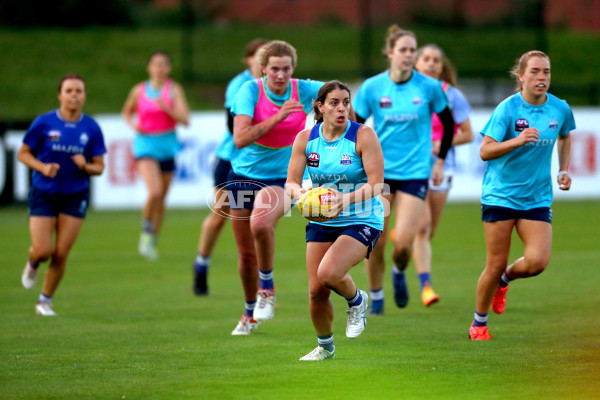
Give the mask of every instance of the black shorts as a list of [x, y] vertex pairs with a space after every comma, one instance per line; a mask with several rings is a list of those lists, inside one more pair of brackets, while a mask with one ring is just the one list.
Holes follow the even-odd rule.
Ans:
[[339, 236], [346, 235], [354, 238], [367, 247], [367, 253], [366, 257], [367, 259], [375, 246], [382, 231], [376, 229], [367, 225], [362, 224], [358, 224], [338, 227], [334, 226], [328, 226], [312, 223], [306, 225], [306, 242], [334, 242]]
[[425, 200], [428, 188], [428, 179], [397, 180], [388, 179], [384, 179], [384, 183], [388, 186], [391, 194], [393, 194], [398, 191], [400, 191], [417, 197], [423, 200]]
[[228, 192], [230, 209], [253, 209], [257, 193], [262, 189], [271, 186], [285, 187], [286, 178], [267, 180], [258, 180], [235, 174], [232, 169], [228, 176], [228, 181], [220, 187]]
[[160, 169], [162, 173], [174, 172], [176, 168], [175, 159], [160, 160], [150, 157], [145, 156], [143, 157], [136, 158], [136, 160], [147, 159], [156, 160], [159, 164]]
[[547, 222], [551, 224], [553, 213], [549, 207], [543, 207], [526, 210], [517, 210], [505, 207], [495, 206], [491, 206], [482, 204], [481, 207], [482, 221], [487, 222], [493, 222], [514, 219], [523, 219]]
[[29, 212], [29, 216], [38, 216], [57, 217], [60, 213], [79, 218], [85, 218], [89, 202], [89, 190], [68, 194], [55, 194], [39, 190], [32, 185], [28, 194]]
[[216, 157], [216, 161], [213, 173], [213, 179], [215, 187], [220, 187], [224, 185], [228, 180], [228, 175], [231, 170], [231, 165], [230, 161], [224, 160]]

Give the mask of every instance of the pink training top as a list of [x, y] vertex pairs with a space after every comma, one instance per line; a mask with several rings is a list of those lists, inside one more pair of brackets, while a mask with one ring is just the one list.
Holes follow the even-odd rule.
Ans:
[[[287, 118], [278, 124], [266, 134], [258, 139], [256, 143], [263, 146], [276, 149], [291, 146], [298, 133], [305, 128], [307, 115], [302, 108], [302, 112], [294, 112], [288, 115]], [[269, 98], [262, 79], [257, 79], [256, 81], [259, 87], [259, 96], [256, 104], [252, 121], [252, 125], [258, 124], [276, 114], [282, 108]], [[299, 102], [298, 83], [296, 79], [291, 79], [291, 91], [290, 98]]]
[[[162, 110], [156, 99], [149, 98], [146, 91], [146, 82], [140, 82], [139, 87], [136, 112], [140, 133], [147, 135], [156, 135], [174, 131], [177, 123], [172, 117]], [[163, 85], [159, 96], [168, 107], [173, 107], [174, 102], [171, 95], [172, 85], [172, 80], [168, 78]]]
[[[434, 113], [432, 116], [431, 124], [432, 130], [432, 141], [441, 141], [443, 134], [443, 126], [438, 116]], [[447, 93], [450, 85], [449, 83], [444, 81], [442, 84], [442, 88], [445, 93]], [[455, 125], [454, 132], [455, 136], [458, 132], [459, 125]]]

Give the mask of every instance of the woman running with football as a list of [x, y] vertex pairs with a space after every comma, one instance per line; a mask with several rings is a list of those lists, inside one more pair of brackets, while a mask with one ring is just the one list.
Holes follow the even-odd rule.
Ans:
[[321, 88], [314, 103], [315, 117], [318, 123], [313, 128], [302, 131], [295, 140], [289, 165], [286, 192], [294, 199], [299, 199], [305, 191], [301, 186], [303, 174], [307, 166], [314, 187], [324, 186], [331, 190], [333, 204], [327, 213], [330, 219], [322, 222], [309, 222], [306, 228], [306, 263], [309, 280], [309, 305], [311, 317], [318, 339], [318, 346], [299, 360], [303, 361], [317, 361], [335, 357], [335, 349], [333, 342], [333, 307], [330, 297], [332, 290], [346, 299], [348, 304], [346, 334], [350, 338], [355, 338], [362, 333], [366, 325], [368, 293], [357, 289], [348, 271], [370, 254], [383, 229], [383, 206], [378, 196], [383, 187], [383, 156], [380, 143], [374, 131], [368, 127], [349, 120], [352, 110], [350, 92], [347, 86], [338, 81], [330, 81]]
[[[469, 337], [473, 340], [490, 340], [491, 336], [486, 328], [490, 305], [495, 313], [503, 314], [506, 304], [506, 293], [512, 280], [535, 276], [543, 272], [549, 263], [552, 240], [552, 191], [551, 162], [554, 145], [557, 144], [558, 164], [557, 184], [560, 190], [569, 190], [571, 185], [568, 169], [570, 161], [571, 139], [570, 132], [575, 129], [575, 123], [571, 109], [566, 102], [548, 93], [551, 79], [550, 58], [542, 51], [530, 51], [523, 54], [517, 61], [511, 72], [517, 83], [517, 92], [499, 104], [482, 130], [483, 139], [480, 150], [481, 159], [487, 162], [482, 185], [481, 207], [486, 245], [486, 266], [478, 281], [474, 319], [469, 330]], [[513, 229], [517, 232], [524, 245], [524, 255], [508, 266], [508, 261]]]
[[[423, 213], [429, 178], [437, 185], [442, 183], [444, 160], [452, 142], [454, 127], [454, 121], [445, 95], [439, 82], [414, 70], [413, 66], [417, 45], [416, 37], [413, 32], [400, 29], [396, 24], [388, 29], [385, 51], [390, 63], [389, 69], [365, 81], [354, 98], [353, 105], [358, 121], [362, 122], [372, 115], [374, 120], [375, 130], [380, 140], [385, 161], [385, 176], [386, 192], [382, 196], [390, 209], [386, 211], [384, 233], [366, 264], [372, 301], [371, 314], [383, 314], [384, 305], [383, 290], [383, 276], [385, 268], [384, 253], [389, 215], [392, 206], [396, 203], [396, 214], [394, 224], [393, 283], [397, 307], [405, 307], [408, 302], [408, 291], [404, 275], [412, 254], [412, 244], [418, 230], [420, 217]], [[444, 128], [437, 160], [432, 167], [430, 160], [432, 151], [431, 130], [431, 115], [436, 113]]]
[[233, 104], [234, 124], [233, 132], [235, 145], [238, 149], [232, 163], [232, 170], [228, 176], [232, 225], [238, 251], [238, 266], [245, 297], [245, 310], [232, 335], [248, 335], [263, 321], [270, 320], [274, 315], [275, 293], [273, 279], [275, 240], [275, 225], [290, 205], [285, 193], [286, 169], [290, 160], [292, 145], [297, 134], [305, 128], [307, 116], [311, 109], [312, 102], [324, 82], [296, 79], [292, 79], [297, 60], [296, 49], [285, 41], [269, 41], [260, 48], [257, 54], [263, 77], [245, 83], [240, 89]]

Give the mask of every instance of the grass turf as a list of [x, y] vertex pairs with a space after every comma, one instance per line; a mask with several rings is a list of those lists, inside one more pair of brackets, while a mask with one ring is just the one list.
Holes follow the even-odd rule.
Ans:
[[[345, 339], [345, 301], [334, 294], [336, 360], [302, 364], [297, 359], [317, 346], [308, 310], [307, 281], [304, 265], [303, 219], [296, 213], [278, 223], [275, 262], [275, 281], [278, 299], [275, 319], [265, 323], [250, 337], [229, 336], [244, 309], [241, 286], [237, 272], [235, 246], [229, 224], [214, 252], [210, 275], [210, 297], [197, 298], [191, 292], [191, 268], [204, 210], [168, 210], [159, 245], [161, 260], [148, 263], [136, 254], [139, 212], [90, 212], [70, 257], [67, 273], [53, 301], [58, 318], [41, 318], [33, 312], [40, 284], [32, 291], [23, 290], [19, 280], [29, 244], [26, 209], [17, 207], [0, 208], [3, 231], [0, 235], [0, 379], [0, 399], [126, 398], [131, 399], [252, 399], [307, 398], [348, 399], [352, 398], [453, 399], [593, 399], [599, 392], [600, 345], [598, 312], [600, 275], [596, 269], [600, 260], [598, 202], [555, 202], [553, 255], [547, 271], [536, 278], [514, 282], [508, 295], [507, 311], [501, 316], [490, 314], [490, 331], [495, 338], [488, 342], [470, 342], [466, 333], [472, 318], [476, 282], [486, 259], [478, 204], [448, 204], [434, 243], [433, 283], [442, 300], [430, 308], [421, 306], [418, 296], [418, 281], [412, 265], [408, 273], [411, 301], [406, 309], [395, 308], [390, 280], [386, 272], [386, 315], [368, 318], [367, 330], [356, 340]], [[366, 289], [366, 277], [362, 264], [350, 271], [358, 286]], [[515, 236], [510, 260], [522, 254], [522, 244]]]

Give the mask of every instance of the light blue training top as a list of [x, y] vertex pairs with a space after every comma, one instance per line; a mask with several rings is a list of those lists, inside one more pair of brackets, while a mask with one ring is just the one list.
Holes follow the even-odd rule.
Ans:
[[375, 131], [379, 137], [383, 151], [385, 165], [384, 170], [385, 178], [396, 180], [427, 179], [431, 173], [431, 166], [430, 162], [432, 146], [431, 133], [431, 115], [442, 111], [447, 107], [448, 103], [446, 96], [439, 82], [413, 70], [411, 77], [408, 81], [401, 83], [394, 83], [389, 76], [389, 71], [385, 71], [366, 80], [358, 91], [353, 101], [353, 106], [357, 115], [366, 119], [373, 114]]
[[550, 207], [552, 200], [551, 157], [558, 135], [565, 136], [575, 129], [575, 123], [571, 109], [566, 102], [551, 94], [547, 94], [547, 99], [544, 104], [537, 106], [527, 103], [519, 92], [506, 99], [496, 107], [490, 119], [481, 131], [482, 135], [488, 136], [498, 142], [506, 141], [519, 135], [524, 128], [533, 127], [538, 129], [540, 135], [539, 140], [520, 147], [496, 159], [487, 161], [483, 178], [481, 202], [485, 205], [506, 207], [518, 210], [525, 210], [541, 207]]
[[[243, 84], [248, 81], [255, 79], [247, 68], [246, 70], [238, 74], [230, 81], [226, 89], [225, 96], [225, 102], [224, 107], [227, 109], [231, 109], [236, 95]], [[233, 137], [233, 132], [230, 132], [228, 128], [224, 134], [221, 142], [215, 152], [216, 156], [222, 160], [231, 161], [237, 149], [235, 147]]]

